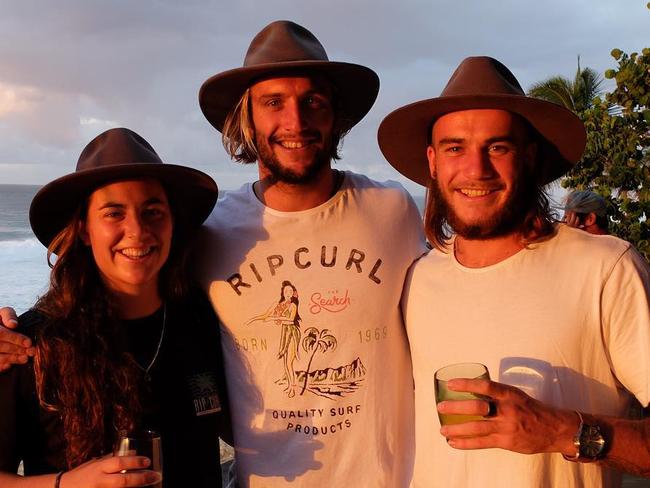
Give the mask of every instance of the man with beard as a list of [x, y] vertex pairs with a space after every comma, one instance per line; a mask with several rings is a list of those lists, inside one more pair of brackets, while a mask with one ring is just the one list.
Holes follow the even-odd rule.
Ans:
[[418, 210], [408, 195], [397, 183], [381, 184], [357, 174], [332, 169], [341, 139], [370, 109], [378, 93], [378, 77], [371, 69], [355, 64], [329, 61], [322, 45], [308, 30], [290, 21], [270, 23], [253, 39], [242, 67], [214, 75], [203, 84], [199, 98], [204, 115], [222, 135], [225, 148], [235, 161], [258, 164], [259, 180], [225, 196], [206, 223], [199, 270], [221, 323], [239, 479], [242, 486], [351, 486], [408, 487], [412, 468], [413, 444], [413, 387], [407, 341], [399, 307], [401, 291], [408, 267], [425, 250]]
[[[544, 188], [579, 160], [585, 144], [585, 130], [580, 120], [569, 111], [550, 103], [526, 97], [517, 80], [503, 64], [487, 56], [463, 60], [440, 97], [410, 104], [389, 114], [379, 128], [379, 144], [390, 164], [411, 179], [429, 187], [424, 229], [435, 248], [413, 266], [404, 289], [403, 309], [411, 349], [416, 390], [416, 456], [413, 486], [495, 487], [512, 486], [611, 487], [620, 485], [620, 473], [612, 468], [650, 476], [650, 420], [624, 420], [633, 397], [646, 407], [650, 399], [650, 279], [644, 261], [628, 242], [609, 236], [594, 236], [553, 221]], [[436, 407], [440, 415], [475, 415], [483, 418], [441, 427], [435, 413], [434, 372], [444, 366], [463, 361], [487, 365], [492, 379], [451, 379], [448, 389], [480, 395], [471, 400], [443, 401]]]
[[293, 22], [279, 21], [266, 26], [252, 41], [242, 66], [216, 75], [204, 82], [199, 95], [201, 109], [210, 123], [221, 132], [226, 150], [235, 161], [258, 164], [259, 180], [232, 192], [226, 192], [207, 221], [197, 257], [198, 273], [219, 316], [232, 417], [238, 479], [240, 486], [265, 487], [287, 486], [306, 487], [335, 486], [406, 487], [411, 477], [414, 443], [412, 375], [407, 341], [400, 311], [401, 290], [409, 265], [426, 250], [418, 210], [404, 189], [396, 183], [379, 183], [357, 174], [332, 169], [342, 137], [368, 113], [376, 98], [380, 82], [373, 70], [356, 64], [329, 61], [322, 45], [311, 32]]

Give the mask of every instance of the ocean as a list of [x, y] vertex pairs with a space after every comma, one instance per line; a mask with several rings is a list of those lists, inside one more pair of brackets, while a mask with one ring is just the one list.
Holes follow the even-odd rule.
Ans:
[[0, 306], [12, 306], [20, 313], [24, 312], [34, 303], [36, 299], [47, 287], [49, 268], [46, 263], [46, 249], [36, 238], [29, 227], [28, 214], [29, 206], [32, 198], [41, 186], [29, 185], [0, 185]]
[[[31, 185], [0, 185], [0, 306], [11, 306], [21, 313], [29, 309], [34, 303], [39, 295], [43, 293], [47, 288], [49, 274], [50, 269], [47, 264], [47, 250], [36, 238], [32, 232], [29, 224], [28, 213], [31, 200], [40, 187]], [[424, 196], [414, 196], [418, 207], [422, 209]]]

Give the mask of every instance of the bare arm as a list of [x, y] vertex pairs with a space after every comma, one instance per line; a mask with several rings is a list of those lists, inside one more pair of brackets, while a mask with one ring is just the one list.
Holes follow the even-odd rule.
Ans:
[[[555, 452], [572, 457], [577, 453], [572, 440], [579, 427], [579, 419], [575, 412], [552, 407], [534, 399], [515, 387], [486, 380], [469, 380], [457, 379], [449, 382], [448, 388], [459, 391], [468, 391], [491, 397], [496, 407], [496, 415], [483, 421], [441, 427], [441, 434], [446, 437], [450, 446], [459, 449], [500, 448], [525, 454]], [[582, 413], [585, 423], [599, 425], [608, 444], [606, 455], [599, 463], [639, 476], [650, 476], [650, 419], [632, 420], [586, 414]], [[442, 402], [438, 407], [439, 412], [449, 414], [486, 415], [490, 410], [489, 402], [484, 400]]]
[[[119, 457], [107, 456], [102, 458], [89, 461], [72, 470], [64, 473], [60, 481], [60, 488], [87, 488], [134, 487], [149, 486], [162, 480], [160, 474], [150, 470], [121, 472], [125, 470], [140, 470], [149, 466], [150, 462], [148, 458], [140, 456], [127, 456]], [[0, 485], [4, 488], [52, 488], [55, 482], [56, 474], [23, 477], [16, 474], [0, 472]]]
[[610, 417], [583, 414], [585, 422], [600, 425], [606, 438], [610, 443], [610, 447], [604, 459], [599, 462], [605, 465], [637, 476], [650, 477], [650, 418], [639, 420], [632, 420]]

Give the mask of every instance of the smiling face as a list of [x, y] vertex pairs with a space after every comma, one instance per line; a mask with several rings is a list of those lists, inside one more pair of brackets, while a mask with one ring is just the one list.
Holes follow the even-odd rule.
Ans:
[[330, 89], [326, 83], [308, 77], [285, 77], [260, 81], [250, 88], [252, 119], [255, 132], [255, 144], [258, 149], [260, 173], [262, 177], [270, 177], [277, 181], [293, 184], [308, 183], [313, 181], [329, 167], [334, 123], [334, 116]]
[[147, 179], [122, 181], [106, 185], [94, 191], [89, 198], [86, 218], [81, 230], [81, 236], [84, 242], [91, 247], [93, 256], [103, 281], [109, 290], [130, 295], [139, 295], [157, 288], [158, 275], [169, 255], [172, 237], [172, 215], [166, 194], [159, 181]]
[[536, 148], [535, 144], [530, 142], [526, 125], [519, 117], [507, 111], [482, 109], [454, 112], [440, 117], [435, 123], [432, 130], [432, 143], [426, 150], [434, 186], [434, 194], [446, 211], [446, 220], [456, 233], [467, 238], [477, 239], [493, 237], [513, 232], [521, 222], [527, 209], [522, 209], [522, 191], [529, 186], [524, 168], [525, 164], [533, 160]]

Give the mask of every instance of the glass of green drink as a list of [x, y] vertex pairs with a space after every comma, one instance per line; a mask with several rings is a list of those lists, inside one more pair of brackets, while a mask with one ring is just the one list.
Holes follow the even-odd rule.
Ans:
[[[434, 376], [435, 388], [435, 399], [437, 404], [443, 401], [486, 399], [486, 397], [467, 392], [461, 392], [448, 390], [447, 386], [447, 382], [452, 379], [458, 378], [473, 379], [490, 379], [488, 370], [485, 365], [478, 363], [459, 363], [446, 366], [436, 371]], [[473, 415], [443, 414], [438, 413], [441, 425], [449, 425], [463, 423], [476, 420], [483, 420], [485, 417]]]

